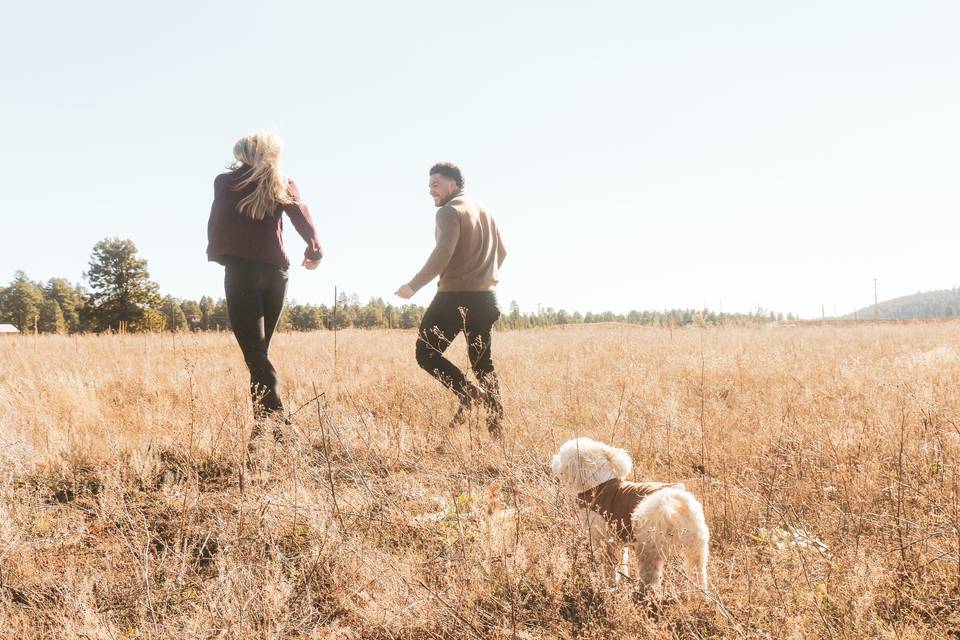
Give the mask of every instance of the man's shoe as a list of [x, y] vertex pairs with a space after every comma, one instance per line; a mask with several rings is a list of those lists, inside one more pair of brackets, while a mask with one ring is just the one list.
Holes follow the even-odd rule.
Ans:
[[472, 402], [467, 398], [462, 398], [455, 413], [449, 422], [448, 427], [452, 429], [461, 426], [466, 420], [468, 414], [472, 408]]
[[502, 422], [504, 417], [502, 407], [500, 407], [496, 410], [491, 408], [488, 412], [487, 417], [487, 427], [491, 436], [498, 439], [502, 436]]
[[498, 385], [494, 385], [486, 390], [485, 404], [487, 411], [487, 428], [491, 435], [498, 438], [502, 435], [502, 423], [504, 416], [504, 411], [502, 403], [499, 396], [499, 389]]
[[448, 426], [452, 428], [458, 427], [466, 421], [467, 416], [476, 403], [484, 400], [484, 392], [478, 387], [468, 382], [464, 385], [464, 394], [460, 396], [460, 402], [458, 407]]
[[249, 447], [253, 447], [254, 440], [261, 438], [265, 431], [264, 427], [267, 425], [271, 426], [271, 430], [276, 443], [281, 445], [285, 440], [284, 427], [291, 427], [292, 421], [283, 415], [282, 409], [279, 410], [262, 410], [255, 413], [254, 425], [250, 436]]

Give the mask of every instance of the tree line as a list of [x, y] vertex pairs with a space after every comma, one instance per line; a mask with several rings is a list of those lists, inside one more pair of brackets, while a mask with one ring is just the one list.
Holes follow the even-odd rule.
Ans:
[[[70, 334], [91, 332], [194, 331], [212, 331], [229, 330], [230, 326], [225, 299], [205, 296], [195, 301], [161, 294], [158, 284], [150, 279], [146, 260], [140, 258], [132, 241], [113, 238], [100, 241], [94, 247], [87, 271], [83, 274], [87, 285], [53, 277], [45, 283], [33, 281], [23, 271], [17, 271], [12, 281], [0, 290], [0, 322], [12, 324], [24, 333]], [[661, 311], [632, 311], [628, 313], [567, 311], [550, 307], [525, 314], [513, 300], [498, 321], [499, 329], [520, 329], [558, 325], [615, 322], [654, 326], [715, 325], [738, 324], [748, 325], [783, 320], [783, 315], [758, 309], [756, 313], [720, 313], [708, 310], [681, 309]], [[364, 304], [357, 295], [341, 292], [333, 305], [298, 304], [293, 300], [284, 308], [279, 327], [280, 331], [305, 331], [353, 327], [366, 329], [385, 328], [411, 329], [418, 327], [426, 309], [416, 304], [396, 305], [384, 302], [382, 298], [371, 298]]]

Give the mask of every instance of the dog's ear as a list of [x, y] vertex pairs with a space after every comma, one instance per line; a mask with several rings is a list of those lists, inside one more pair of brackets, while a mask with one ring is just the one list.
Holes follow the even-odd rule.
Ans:
[[559, 455], [553, 455], [551, 462], [551, 467], [553, 475], [558, 479], [562, 479], [562, 461]]
[[607, 446], [604, 450], [604, 456], [608, 461], [616, 476], [620, 478], [624, 478], [628, 476], [632, 469], [632, 461], [630, 456], [625, 450]]

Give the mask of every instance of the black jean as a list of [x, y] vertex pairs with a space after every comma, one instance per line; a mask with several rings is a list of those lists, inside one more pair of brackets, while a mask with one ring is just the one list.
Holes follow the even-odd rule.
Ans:
[[241, 349], [250, 373], [250, 390], [256, 418], [262, 418], [273, 413], [282, 413], [283, 406], [278, 393], [278, 379], [276, 371], [268, 357], [268, 349], [283, 308], [288, 279], [287, 270], [276, 266], [233, 257], [224, 258], [225, 268], [225, 290], [228, 314], [232, 329]]
[[420, 325], [416, 349], [416, 359], [419, 365], [464, 400], [470, 397], [470, 384], [461, 370], [443, 356], [445, 350], [461, 332], [465, 333], [471, 367], [481, 387], [487, 394], [487, 401], [496, 412], [500, 412], [499, 386], [492, 358], [491, 328], [501, 314], [494, 291], [475, 292], [438, 292], [426, 311]]

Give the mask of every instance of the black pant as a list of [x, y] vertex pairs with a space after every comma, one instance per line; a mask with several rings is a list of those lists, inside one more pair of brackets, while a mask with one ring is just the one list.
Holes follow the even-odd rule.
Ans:
[[438, 292], [426, 311], [420, 325], [416, 349], [416, 358], [419, 365], [449, 388], [463, 400], [470, 396], [470, 384], [461, 370], [442, 355], [445, 350], [462, 330], [465, 334], [471, 367], [482, 389], [487, 392], [487, 400], [495, 410], [500, 411], [499, 387], [492, 358], [491, 331], [493, 325], [501, 314], [494, 291], [475, 292]]
[[256, 418], [262, 418], [271, 413], [282, 413], [283, 407], [277, 391], [278, 380], [276, 371], [268, 357], [268, 348], [283, 307], [288, 278], [286, 269], [272, 265], [231, 257], [225, 259], [225, 290], [228, 314], [232, 329], [241, 349], [250, 373], [250, 388]]

